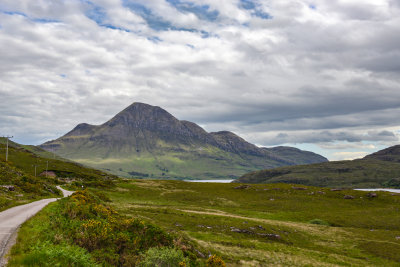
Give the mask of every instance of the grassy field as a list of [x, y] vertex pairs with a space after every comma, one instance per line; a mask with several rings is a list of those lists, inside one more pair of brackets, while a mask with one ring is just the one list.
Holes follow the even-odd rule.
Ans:
[[[352, 191], [331, 191], [330, 189], [314, 187], [302, 187], [286, 184], [276, 184], [252, 185], [247, 188], [235, 189], [239, 184], [191, 183], [176, 181], [154, 181], [134, 180], [119, 183], [117, 187], [106, 192], [112, 201], [111, 205], [120, 213], [158, 225], [170, 233], [181, 233], [211, 254], [217, 253], [231, 266], [400, 266], [400, 195], [382, 192], [378, 192], [376, 197], [367, 196], [368, 192]], [[345, 199], [346, 194], [354, 199]]]

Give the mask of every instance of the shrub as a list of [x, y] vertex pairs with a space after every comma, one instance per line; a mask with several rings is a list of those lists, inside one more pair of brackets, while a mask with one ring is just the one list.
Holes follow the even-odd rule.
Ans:
[[144, 260], [140, 264], [140, 266], [145, 267], [184, 267], [188, 266], [189, 262], [187, 258], [185, 258], [182, 251], [171, 248], [166, 247], [162, 248], [158, 248], [154, 247], [149, 249], [144, 255]]
[[219, 257], [219, 256], [213, 255], [212, 256], [211, 255], [207, 261], [207, 265], [205, 266], [210, 267], [226, 267], [226, 265], [224, 261]]

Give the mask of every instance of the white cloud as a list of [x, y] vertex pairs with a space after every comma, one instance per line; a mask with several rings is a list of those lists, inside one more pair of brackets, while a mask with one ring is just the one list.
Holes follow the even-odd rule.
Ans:
[[[159, 19], [175, 27], [170, 29], [150, 25], [149, 18], [116, 0], [86, 1], [27, 1], [3, 0], [0, 5], [0, 96], [3, 102], [0, 106], [0, 132], [14, 134], [20, 142], [39, 143], [63, 134], [80, 122], [102, 123], [135, 100], [162, 106], [179, 118], [201, 123], [209, 130], [232, 130], [254, 142], [265, 145], [289, 143], [318, 143], [343, 142], [353, 139], [357, 142], [397, 142], [399, 136], [378, 135], [386, 130], [393, 132], [400, 127], [399, 111], [400, 87], [400, 49], [398, 45], [400, 33], [400, 7], [397, 1], [321, 1], [315, 2], [303, 0], [257, 1], [258, 10], [271, 15], [273, 19], [264, 19], [249, 10], [239, 7], [239, 1], [193, 0], [194, 5], [203, 8], [200, 12], [218, 12], [215, 21], [201, 18], [200, 13], [181, 11], [164, 0], [130, 1], [146, 6], [152, 13], [152, 20]], [[101, 23], [87, 17], [88, 9], [100, 16]], [[97, 5], [102, 12], [94, 10]]]

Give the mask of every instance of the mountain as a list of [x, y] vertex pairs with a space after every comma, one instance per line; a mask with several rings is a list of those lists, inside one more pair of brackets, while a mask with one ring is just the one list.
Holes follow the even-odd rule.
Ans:
[[291, 148], [260, 148], [246, 141], [232, 132], [225, 131], [209, 133], [193, 122], [179, 120], [162, 108], [142, 103], [134, 103], [108, 121], [101, 125], [79, 124], [74, 129], [58, 139], [44, 143], [40, 146], [49, 151], [53, 151], [63, 157], [125, 177], [160, 178], [168, 179], [199, 178], [236, 178], [249, 171], [288, 165], [324, 162], [328, 159], [314, 153]]
[[315, 186], [330, 187], [365, 188], [376, 188], [385, 187], [400, 188], [400, 145], [396, 145], [377, 152], [360, 159], [349, 161], [339, 161], [297, 166], [284, 167], [251, 172], [244, 175], [235, 181], [243, 183], [291, 183]]

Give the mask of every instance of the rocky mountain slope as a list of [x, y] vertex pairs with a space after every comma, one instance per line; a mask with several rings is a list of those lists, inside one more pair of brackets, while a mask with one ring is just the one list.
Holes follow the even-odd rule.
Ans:
[[325, 163], [296, 166], [284, 167], [251, 172], [240, 177], [236, 182], [249, 183], [292, 183], [316, 186], [331, 187], [366, 188], [376, 188], [385, 187], [400, 188], [400, 145], [390, 147], [369, 155], [361, 159], [349, 161], [323, 162]]
[[379, 151], [369, 155], [364, 158], [366, 159], [373, 159], [391, 162], [395, 162], [400, 163], [400, 145], [396, 145], [396, 146], [389, 147], [385, 149]]
[[44, 143], [41, 147], [49, 151], [54, 151], [60, 156], [126, 177], [181, 178], [235, 178], [249, 171], [288, 165], [313, 163], [327, 161], [327, 159], [314, 153], [291, 148], [260, 148], [248, 142], [231, 132], [224, 131], [212, 133], [207, 132], [195, 123], [179, 120], [162, 108], [141, 103], [134, 103], [108, 121], [101, 125], [80, 124], [67, 134], [55, 140]]

